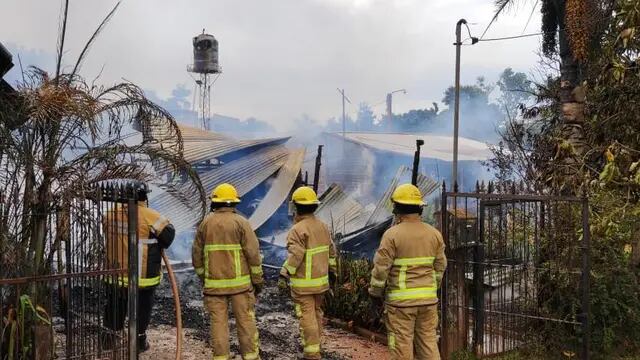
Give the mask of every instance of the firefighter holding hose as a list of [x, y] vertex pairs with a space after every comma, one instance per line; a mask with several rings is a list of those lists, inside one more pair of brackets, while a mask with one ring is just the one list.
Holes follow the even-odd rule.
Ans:
[[240, 201], [236, 190], [232, 185], [224, 183], [216, 187], [211, 194], [211, 211], [198, 227], [192, 249], [192, 260], [195, 271], [203, 282], [204, 304], [210, 314], [211, 324], [211, 339], [214, 360], [225, 360], [230, 358], [228, 319], [228, 302], [230, 302], [235, 317], [241, 354], [244, 360], [259, 359], [259, 340], [254, 310], [255, 302], [255, 295], [261, 291], [263, 284], [263, 274], [258, 240], [249, 223], [244, 217], [236, 212], [235, 207]]
[[290, 281], [291, 293], [294, 303], [295, 311], [300, 323], [304, 359], [321, 359], [320, 345], [322, 333], [322, 321], [323, 317], [322, 306], [324, 294], [335, 280], [336, 265], [336, 251], [327, 226], [313, 215], [319, 203], [316, 193], [310, 187], [299, 187], [292, 195], [292, 201], [295, 206], [295, 224], [288, 233], [287, 242], [288, 256], [280, 272], [279, 288], [285, 289]]
[[[137, 181], [134, 186], [138, 202], [136, 207], [138, 220], [137, 225], [138, 247], [138, 302], [137, 306], [138, 328], [138, 352], [144, 352], [150, 348], [146, 335], [146, 331], [150, 322], [152, 309], [154, 302], [154, 293], [161, 280], [161, 266], [162, 250], [168, 248], [173, 242], [175, 235], [175, 229], [168, 219], [147, 206], [147, 195], [149, 191], [147, 184]], [[118, 205], [107, 213], [104, 219], [103, 226], [106, 236], [107, 262], [121, 268], [128, 268], [128, 260], [127, 205]], [[128, 292], [128, 279], [126, 276], [108, 280], [107, 299], [105, 308], [104, 325], [115, 332], [123, 329], [127, 312]], [[104, 344], [106, 348], [112, 348], [114, 344], [113, 334], [107, 334]]]
[[382, 303], [386, 286], [385, 321], [388, 337], [388, 346], [392, 359], [412, 359], [425, 360], [440, 359], [436, 336], [436, 328], [438, 323], [437, 302], [437, 291], [447, 264], [444, 241], [439, 231], [421, 220], [422, 209], [424, 204], [420, 190], [412, 184], [404, 184], [397, 187], [391, 197], [394, 204], [395, 224], [384, 233], [379, 248], [374, 257], [374, 263], [370, 283], [369, 292], [375, 302]]

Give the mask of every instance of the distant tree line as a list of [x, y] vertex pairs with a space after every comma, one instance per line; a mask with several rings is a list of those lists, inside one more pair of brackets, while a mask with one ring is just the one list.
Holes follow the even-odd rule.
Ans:
[[[511, 68], [507, 68], [501, 73], [498, 81], [494, 84], [487, 83], [484, 77], [478, 77], [475, 84], [460, 86], [460, 136], [486, 141], [496, 141], [499, 137], [499, 131], [504, 125], [507, 119], [517, 112], [518, 105], [529, 101], [534, 93], [534, 85], [523, 72], [514, 72]], [[442, 108], [435, 101], [431, 107], [420, 109], [413, 109], [401, 114], [394, 114], [391, 121], [384, 115], [375, 115], [370, 105], [366, 103], [359, 103], [356, 118], [348, 116], [346, 120], [346, 130], [362, 132], [393, 132], [451, 134], [453, 127], [453, 111], [455, 100], [455, 88], [451, 86], [445, 90], [441, 102], [446, 107]], [[326, 131], [342, 131], [341, 117], [330, 119], [326, 127]]]

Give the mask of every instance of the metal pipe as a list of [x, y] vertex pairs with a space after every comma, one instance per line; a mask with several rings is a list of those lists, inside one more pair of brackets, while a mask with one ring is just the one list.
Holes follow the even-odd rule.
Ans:
[[420, 149], [423, 144], [424, 146], [424, 140], [420, 139], [416, 140], [416, 150], [414, 154], [414, 158], [412, 172], [412, 184], [417, 186], [417, 180], [419, 168], [420, 156]]
[[466, 19], [461, 19], [457, 22], [456, 29], [456, 41], [454, 44], [456, 47], [455, 81], [455, 95], [454, 116], [453, 153], [452, 176], [451, 183], [452, 181], [452, 188], [456, 191], [457, 184], [458, 150], [459, 122], [460, 91], [460, 69], [461, 47], [462, 43], [461, 38], [461, 27], [467, 23]]
[[314, 175], [313, 188], [316, 193], [318, 192], [319, 180], [321, 164], [322, 153], [323, 145], [318, 145], [317, 156], [316, 155], [315, 166], [315, 171]]

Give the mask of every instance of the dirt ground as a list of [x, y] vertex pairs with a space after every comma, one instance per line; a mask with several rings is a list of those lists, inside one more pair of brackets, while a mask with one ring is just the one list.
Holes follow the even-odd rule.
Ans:
[[[292, 360], [300, 358], [301, 351], [298, 322], [293, 313], [293, 305], [289, 296], [280, 295], [274, 281], [269, 281], [257, 300], [256, 313], [261, 345], [260, 353], [262, 360]], [[201, 290], [197, 277], [191, 271], [177, 274], [180, 285], [184, 332], [183, 360], [207, 359], [211, 357], [211, 349], [208, 344], [209, 332], [209, 324], [208, 315], [203, 306]], [[167, 281], [165, 279], [157, 292], [152, 323], [148, 332], [151, 350], [140, 355], [141, 360], [165, 360], [175, 359], [175, 320], [173, 300]], [[387, 359], [388, 355], [385, 347], [345, 331], [325, 326], [323, 341], [323, 359], [333, 359], [337, 360], [348, 359], [358, 360], [371, 359]], [[230, 317], [231, 352], [239, 359], [238, 344], [235, 332], [235, 321]]]

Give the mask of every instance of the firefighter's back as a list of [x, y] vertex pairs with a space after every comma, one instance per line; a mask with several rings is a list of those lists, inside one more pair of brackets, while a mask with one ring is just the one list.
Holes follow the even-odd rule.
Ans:
[[416, 214], [403, 216], [401, 222], [387, 230], [384, 236], [390, 238], [395, 248], [395, 256], [390, 272], [387, 299], [388, 303], [399, 306], [407, 306], [428, 305], [437, 303], [437, 285], [439, 276], [434, 267], [437, 258], [441, 256], [443, 243], [439, 231], [430, 225], [422, 222], [420, 217]]
[[248, 264], [241, 245], [245, 229], [250, 226], [245, 218], [230, 208], [223, 208], [215, 211], [207, 216], [201, 225], [201, 229], [204, 242], [203, 251], [205, 275], [204, 293], [210, 295], [231, 295], [249, 290], [251, 286]]

